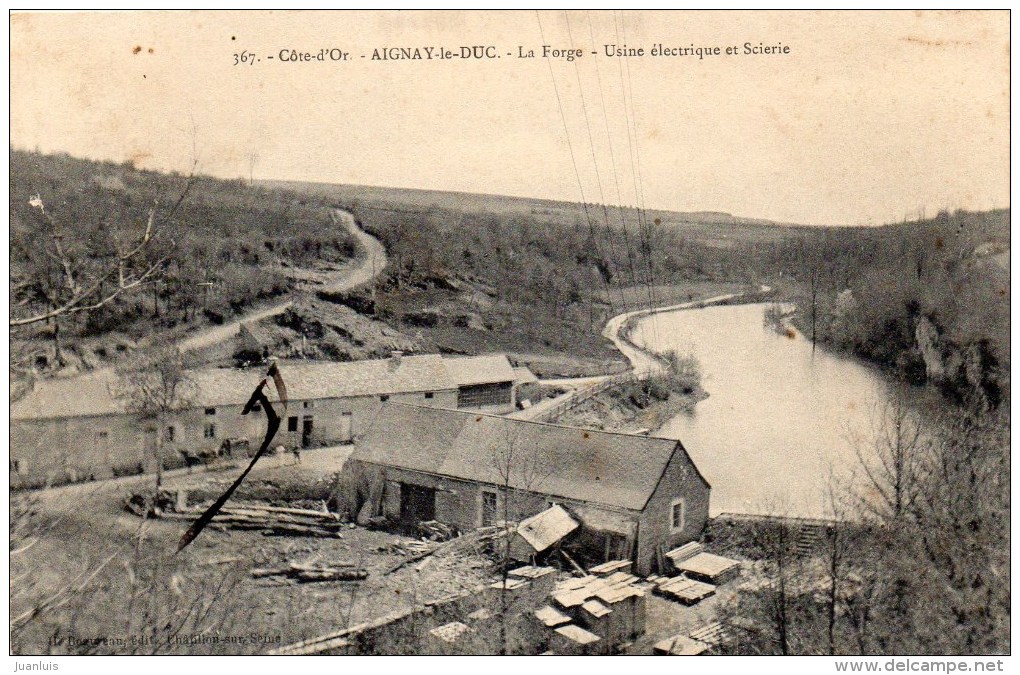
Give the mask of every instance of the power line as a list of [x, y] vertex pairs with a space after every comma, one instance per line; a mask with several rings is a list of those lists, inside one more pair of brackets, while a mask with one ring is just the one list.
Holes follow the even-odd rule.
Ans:
[[[594, 137], [592, 130], [578, 64], [578, 60], [574, 60], [574, 68], [583, 115], [588, 136], [593, 166], [594, 170], [607, 233], [607, 239], [610, 255], [607, 265], [612, 266], [615, 262], [617, 267], [616, 275], [619, 276], [619, 265], [616, 261], [616, 254], [613, 244], [613, 237], [609, 222], [609, 217], [600, 172], [596, 155]], [[574, 45], [568, 12], [563, 12], [568, 35], [568, 44]], [[626, 300], [621, 288], [622, 307], [626, 308]]]
[[[595, 68], [603, 117], [605, 126], [613, 176], [617, 197], [617, 211], [620, 217], [631, 277], [632, 284], [637, 285], [637, 279], [634, 265], [634, 261], [623, 206], [622, 192], [616, 164], [615, 154], [609, 122], [609, 118], [598, 60], [595, 58]], [[596, 50], [596, 45], [591, 18], [590, 9], [586, 15], [592, 47]]]
[[[648, 236], [647, 215], [644, 210], [644, 197], [640, 164], [640, 154], [638, 146], [638, 134], [633, 104], [633, 87], [628, 58], [620, 58], [618, 62], [625, 118], [628, 132], [628, 146], [632, 178], [637, 206], [637, 217], [640, 236], [648, 273], [646, 287], [649, 300], [649, 310], [654, 310], [656, 303], [652, 285], [654, 281], [654, 271], [651, 259], [651, 249]], [[625, 27], [622, 15], [615, 11], [614, 16], [614, 26], [618, 44], [625, 44]], [[653, 334], [657, 345], [659, 341], [656, 314], [652, 313]], [[626, 84], [624, 80], [624, 68], [626, 64]], [[624, 34], [621, 42], [621, 30]]]
[[[572, 144], [562, 102], [550, 60], [545, 58], [548, 67], [556, 98], [573, 168], [578, 185], [585, 217], [588, 223], [593, 247], [598, 258], [602, 258], [597, 245], [597, 240], [585, 197], [583, 186]], [[606, 294], [611, 311], [615, 316], [616, 312], [612, 299], [608, 281], [603, 274], [598, 272], [606, 287]], [[539, 11], [534, 10], [543, 44], [546, 44]]]

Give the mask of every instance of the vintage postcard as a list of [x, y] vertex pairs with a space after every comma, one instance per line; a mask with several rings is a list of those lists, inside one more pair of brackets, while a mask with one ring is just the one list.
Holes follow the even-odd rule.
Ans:
[[378, 11], [12, 12], [10, 19], [9, 367], [10, 649], [17, 670], [56, 670], [62, 657], [93, 655], [824, 655], [841, 670], [876, 662], [883, 670], [936, 669], [950, 656], [970, 669], [1001, 669], [1010, 649], [1010, 15], [1008, 11]]

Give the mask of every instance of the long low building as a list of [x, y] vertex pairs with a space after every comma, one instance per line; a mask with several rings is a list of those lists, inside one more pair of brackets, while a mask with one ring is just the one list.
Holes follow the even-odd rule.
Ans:
[[[154, 471], [157, 433], [161, 434], [164, 462], [171, 467], [182, 464], [185, 453], [195, 456], [218, 451], [225, 441], [246, 441], [257, 447], [265, 431], [265, 419], [260, 415], [241, 416], [239, 411], [265, 373], [265, 369], [207, 369], [188, 372], [195, 389], [190, 408], [167, 419], [162, 428], [129, 412], [118, 376], [111, 371], [73, 378], [40, 381], [31, 392], [11, 405], [10, 469], [12, 485], [42, 485]], [[448, 358], [437, 355], [395, 356], [391, 358], [356, 362], [322, 362], [292, 361], [279, 363], [290, 395], [288, 408], [274, 444], [290, 448], [350, 442], [361, 433], [386, 401], [504, 413], [515, 410], [515, 372], [505, 355]]]
[[660, 554], [699, 537], [708, 521], [710, 487], [678, 440], [597, 431], [475, 413], [391, 402], [383, 406], [345, 464], [341, 483], [340, 504], [359, 519], [383, 516], [410, 530], [420, 521], [436, 520], [464, 531], [504, 521], [518, 522], [559, 505], [582, 525], [577, 540], [604, 560], [633, 559], [640, 574], [657, 568]]

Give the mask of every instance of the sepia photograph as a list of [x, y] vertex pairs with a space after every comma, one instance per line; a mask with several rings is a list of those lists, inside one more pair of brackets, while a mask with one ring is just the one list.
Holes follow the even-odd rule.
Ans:
[[15, 671], [77, 668], [89, 656], [712, 656], [657, 668], [757, 667], [767, 655], [804, 670], [1002, 672], [1011, 652], [1010, 383], [1010, 11], [544, 10], [13, 11], [9, 13], [9, 653]]

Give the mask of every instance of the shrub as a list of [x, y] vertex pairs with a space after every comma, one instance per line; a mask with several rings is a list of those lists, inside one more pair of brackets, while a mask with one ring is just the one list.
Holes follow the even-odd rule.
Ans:
[[687, 395], [693, 393], [701, 388], [702, 375], [699, 362], [693, 354], [681, 354], [674, 350], [663, 355], [667, 363], [667, 375], [669, 382], [669, 388], [673, 391]]

